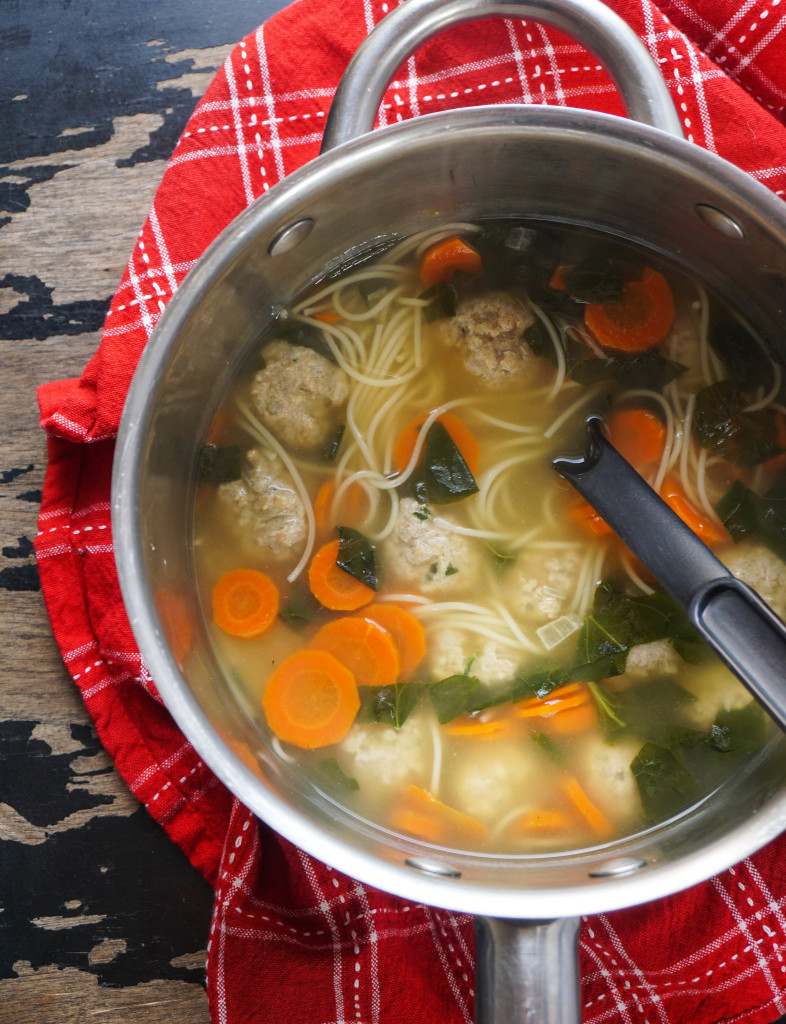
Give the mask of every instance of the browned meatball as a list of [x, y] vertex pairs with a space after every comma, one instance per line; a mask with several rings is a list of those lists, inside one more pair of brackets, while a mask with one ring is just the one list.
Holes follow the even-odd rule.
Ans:
[[302, 500], [292, 484], [286, 469], [278, 456], [251, 448], [246, 455], [243, 477], [239, 480], [219, 485], [219, 497], [231, 507], [237, 523], [253, 542], [263, 548], [273, 559], [282, 560], [301, 551], [307, 535], [306, 515]]
[[515, 298], [501, 293], [489, 293], [463, 300], [454, 317], [441, 321], [442, 337], [448, 345], [458, 348], [467, 371], [488, 387], [503, 387], [529, 381], [539, 382], [544, 376], [544, 362], [535, 356], [523, 338], [524, 332], [534, 322], [534, 317], [524, 304]]
[[280, 340], [275, 340], [266, 345], [262, 351], [266, 366], [256, 374], [252, 387], [253, 400], [263, 422], [281, 443], [299, 451], [311, 451], [326, 443], [340, 425], [349, 393], [349, 381], [343, 370], [315, 351]]

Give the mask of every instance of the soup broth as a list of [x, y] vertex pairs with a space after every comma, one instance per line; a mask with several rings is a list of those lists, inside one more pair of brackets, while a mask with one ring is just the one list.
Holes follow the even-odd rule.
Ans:
[[786, 606], [786, 543], [777, 528], [786, 462], [786, 423], [779, 364], [738, 318], [694, 281], [648, 254], [603, 237], [521, 222], [454, 224], [410, 238], [323, 281], [281, 316], [226, 399], [201, 450], [195, 513], [195, 561], [201, 598], [217, 658], [272, 749], [332, 797], [382, 827], [441, 846], [519, 853], [593, 845], [639, 831], [685, 810], [715, 789], [764, 743], [772, 726], [741, 684], [703, 647], [685, 616], [593, 511], [551, 467], [552, 457], [582, 449], [586, 414], [600, 412], [611, 441], [734, 573], [754, 586], [780, 615]]

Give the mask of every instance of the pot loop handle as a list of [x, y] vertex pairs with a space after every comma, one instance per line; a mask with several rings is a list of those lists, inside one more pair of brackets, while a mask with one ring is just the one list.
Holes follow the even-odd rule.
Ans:
[[599, 0], [406, 0], [382, 20], [359, 47], [340, 81], [326, 122], [321, 152], [326, 152], [372, 130], [385, 91], [396, 71], [417, 48], [444, 29], [468, 21], [491, 17], [519, 18], [539, 22], [568, 34], [597, 57], [618, 89], [630, 118], [683, 138], [682, 127], [659, 69], [638, 37], [622, 19]]

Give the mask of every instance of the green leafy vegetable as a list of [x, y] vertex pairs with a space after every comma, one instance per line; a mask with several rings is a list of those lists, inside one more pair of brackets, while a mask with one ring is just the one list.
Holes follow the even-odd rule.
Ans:
[[600, 358], [592, 354], [588, 354], [574, 366], [570, 373], [571, 378], [578, 383], [587, 386], [606, 380], [618, 381], [632, 388], [660, 391], [671, 381], [686, 371], [688, 367], [650, 351], [631, 359], [615, 358]]
[[595, 303], [618, 302], [623, 296], [623, 281], [620, 273], [619, 260], [607, 253], [601, 253], [587, 258], [577, 265], [563, 269], [562, 276], [567, 293], [574, 301], [582, 303]]
[[242, 475], [242, 453], [240, 447], [236, 445], [221, 447], [211, 445], [201, 446], [198, 455], [198, 478], [200, 483], [217, 485], [239, 479]]
[[318, 762], [316, 766], [317, 772], [321, 782], [329, 788], [333, 789], [358, 790], [359, 786], [357, 780], [344, 772], [336, 758], [332, 757]]
[[296, 584], [289, 596], [280, 607], [279, 617], [292, 627], [296, 629], [301, 629], [324, 618], [326, 614], [326, 610], [315, 598], [306, 584]]
[[445, 426], [439, 420], [432, 424], [427, 434], [420, 459], [407, 483], [410, 492], [420, 504], [449, 504], [478, 492], [478, 486], [462, 455]]
[[553, 346], [547, 329], [542, 320], [536, 318], [530, 326], [525, 329], [523, 336], [524, 340], [530, 348], [534, 355], [541, 357], [545, 356]]
[[688, 725], [684, 716], [685, 709], [696, 700], [695, 696], [669, 679], [662, 678], [640, 683], [630, 690], [617, 694], [617, 707], [619, 715], [625, 722], [627, 730], [643, 740], [648, 740], [661, 746], [673, 748], [680, 745], [691, 744], [701, 741], [705, 734]]
[[671, 749], [647, 741], [631, 763], [631, 770], [638, 787], [643, 811], [647, 819], [654, 821], [667, 819], [685, 808], [699, 795], [699, 786], [695, 777]]
[[609, 581], [603, 581], [596, 589], [592, 613], [586, 618], [578, 639], [571, 678], [578, 680], [595, 681], [621, 674], [625, 671], [628, 651], [631, 647], [663, 639], [672, 639], [681, 654], [683, 649], [693, 654], [693, 646], [701, 643], [686, 614], [670, 596], [661, 590], [651, 594], [630, 596], [619, 590]]
[[537, 668], [525, 676], [518, 676], [511, 694], [511, 700], [520, 690], [519, 698], [531, 695], [543, 700], [569, 680], [569, 674], [567, 670], [558, 666], [546, 666]]
[[419, 295], [419, 299], [428, 300], [428, 305], [423, 308], [423, 314], [426, 322], [433, 322], [439, 319], [454, 317], [457, 312], [459, 300], [459, 293], [456, 281], [457, 274], [453, 274], [448, 281], [441, 280]]
[[600, 721], [605, 733], [608, 735], [626, 727], [626, 721], [620, 717], [618, 702], [614, 695], [598, 682], [590, 680], [588, 686], [599, 715]]
[[371, 541], [358, 531], [350, 527], [338, 526], [339, 546], [336, 564], [355, 579], [376, 591], [379, 584], [376, 563], [376, 550]]
[[265, 338], [263, 344], [272, 339], [287, 341], [291, 345], [310, 349], [335, 364], [336, 359], [321, 330], [310, 324], [305, 324], [285, 319], [279, 319], [276, 324], [274, 332]]
[[387, 725], [399, 730], [416, 705], [425, 688], [425, 684], [413, 683], [405, 684], [395, 684], [378, 688], [370, 687], [360, 687], [361, 707], [358, 713], [357, 721]]
[[760, 748], [765, 741], [767, 724], [764, 713], [761, 708], [754, 700], [741, 708], [729, 710], [720, 710], [710, 731], [708, 742], [711, 747], [724, 753], [731, 752], [749, 752]]
[[712, 348], [725, 365], [731, 378], [738, 382], [744, 390], [760, 386], [769, 388], [773, 381], [773, 367], [770, 359], [746, 327], [732, 317], [727, 315], [713, 325], [710, 330], [708, 339]]
[[721, 520], [735, 542], [739, 543], [749, 537], [756, 537], [782, 559], [786, 559], [786, 492], [781, 481], [763, 496], [757, 494], [740, 481], [735, 481], [716, 507]]
[[566, 759], [566, 755], [554, 741], [545, 733], [533, 733], [531, 737], [533, 741], [546, 755], [553, 762], [560, 765], [565, 763]]
[[484, 709], [494, 702], [489, 690], [476, 676], [457, 674], [438, 681], [429, 688], [429, 695], [440, 724], [446, 724], [463, 714]]
[[486, 542], [486, 546], [491, 556], [492, 563], [496, 570], [501, 573], [510, 568], [516, 562], [516, 555], [500, 551], [493, 546], [490, 542]]
[[737, 385], [730, 380], [724, 380], [703, 388], [696, 397], [695, 436], [698, 444], [736, 466], [747, 469], [766, 461], [784, 450], [777, 442], [777, 424], [775, 410], [767, 408], [745, 413], [748, 402]]

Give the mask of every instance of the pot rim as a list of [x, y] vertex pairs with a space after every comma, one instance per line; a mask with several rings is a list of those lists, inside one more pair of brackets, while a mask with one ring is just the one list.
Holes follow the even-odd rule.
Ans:
[[[712, 179], [744, 226], [749, 221], [777, 237], [786, 250], [786, 209], [779, 199], [743, 171], [719, 157], [660, 130], [608, 114], [565, 108], [506, 105], [433, 113], [371, 132], [321, 155], [272, 187], [231, 222], [204, 252], [171, 299], [143, 351], [128, 394], [119, 429], [112, 476], [112, 534], [125, 540], [114, 550], [122, 595], [139, 648], [169, 712], [207, 765], [238, 799], [289, 841], [357, 879], [409, 899], [454, 910], [503, 918], [543, 918], [610, 911], [669, 895], [704, 880], [744, 859], [786, 828], [786, 790], [770, 798], [749, 821], [697, 851], [629, 875], [589, 879], [590, 883], [546, 889], [511, 889], [471, 883], [403, 863], [396, 865], [330, 834], [273, 793], [240, 759], [208, 719], [167, 648], [145, 579], [141, 541], [137, 525], [137, 486], [144, 469], [142, 443], [155, 404], [156, 388], [174, 342], [191, 317], [203, 289], [224, 274], [251, 242], [263, 237], [269, 246], [287, 225], [300, 217], [289, 212], [306, 207], [315, 190], [338, 185], [348, 172], [382, 159], [389, 145], [440, 145], [446, 132], [453, 140], [463, 133], [489, 129], [552, 135], [559, 142], [591, 133], [594, 139], [600, 133], [622, 153], [633, 150], [651, 159], [676, 165], [696, 180]], [[460, 860], [467, 855], [433, 851], [419, 843], [423, 862]]]

